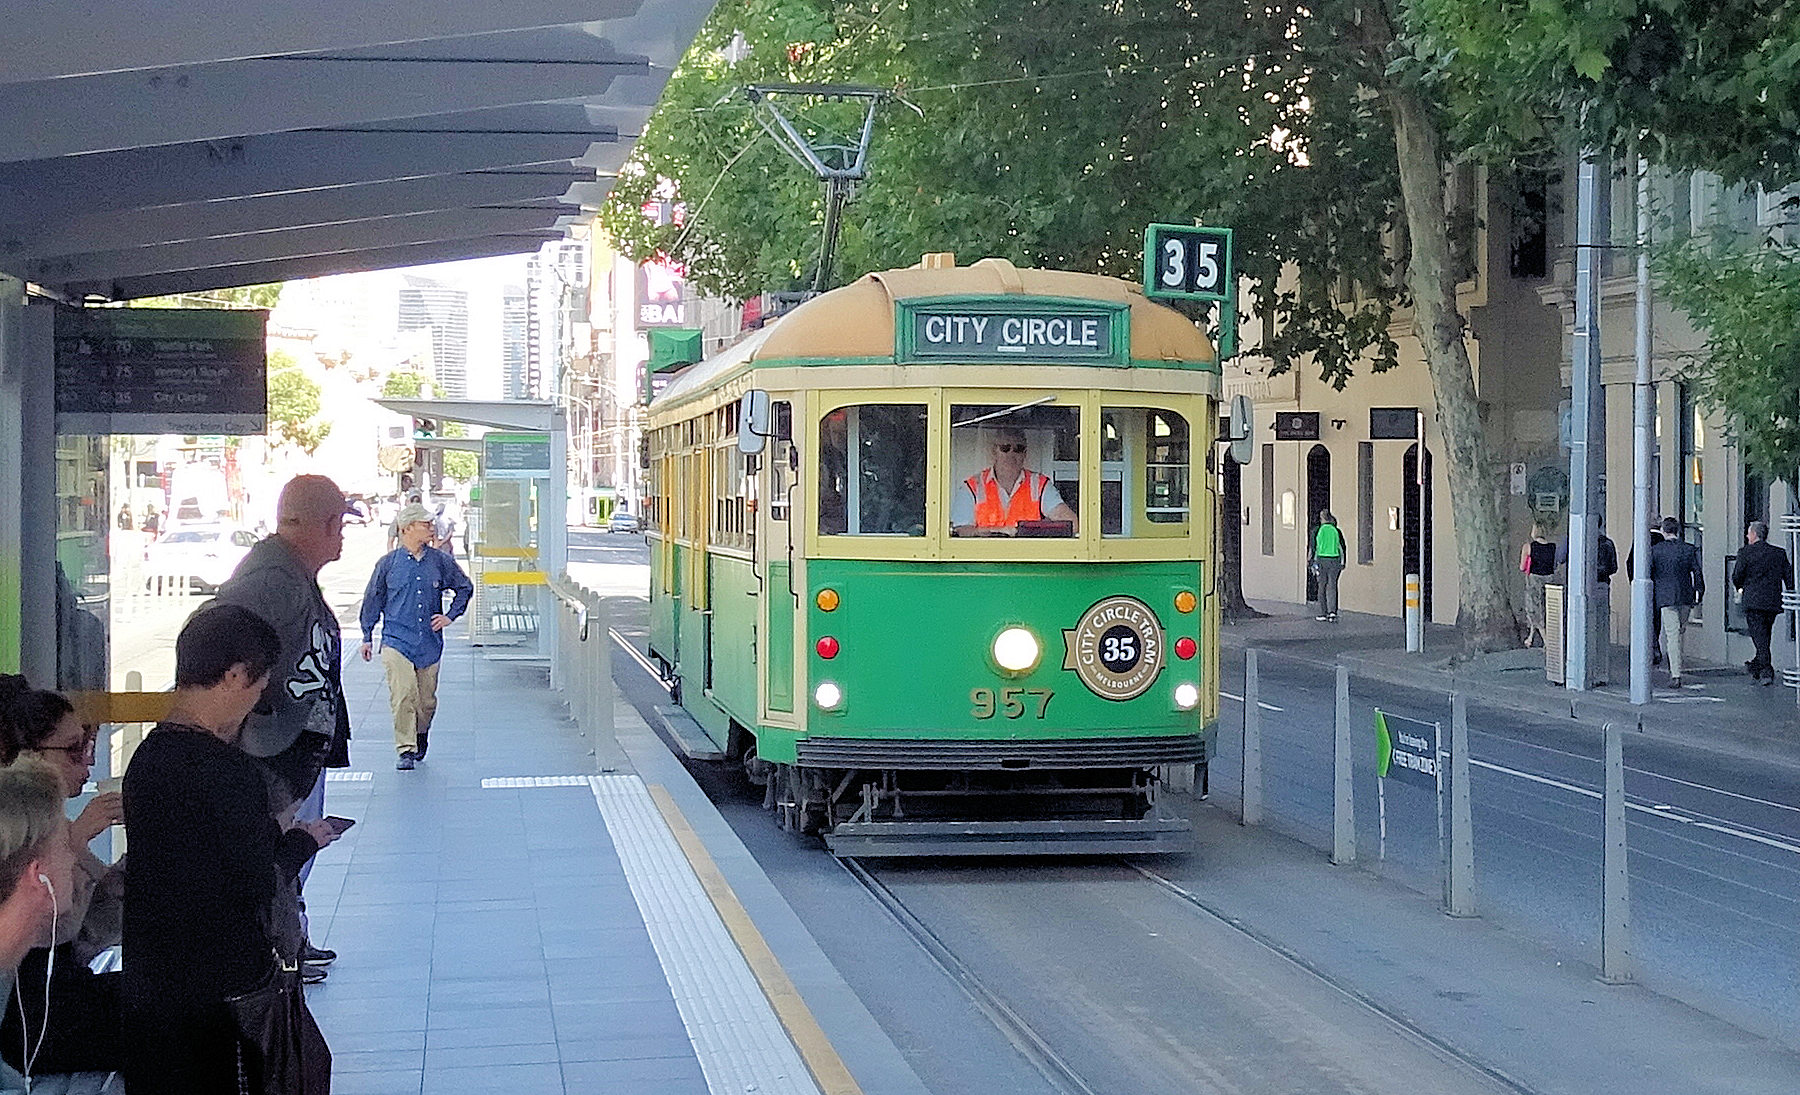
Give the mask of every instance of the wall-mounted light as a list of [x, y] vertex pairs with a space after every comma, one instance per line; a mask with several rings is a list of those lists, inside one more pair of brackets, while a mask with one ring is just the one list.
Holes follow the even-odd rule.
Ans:
[[1347, 425], [1347, 420], [1338, 418], [1334, 418], [1329, 421], [1335, 430], [1341, 430]]
[[1391, 531], [1398, 531], [1400, 528], [1400, 511], [1398, 507], [1388, 507], [1388, 526]]

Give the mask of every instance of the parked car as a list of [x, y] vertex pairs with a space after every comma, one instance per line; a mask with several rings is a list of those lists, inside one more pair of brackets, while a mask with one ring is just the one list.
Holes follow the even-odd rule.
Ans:
[[622, 510], [615, 510], [608, 520], [607, 528], [610, 533], [638, 533], [641, 529], [641, 524], [637, 516], [633, 513]]
[[200, 593], [214, 592], [229, 577], [257, 541], [257, 537], [250, 531], [230, 525], [189, 523], [175, 526], [147, 547], [145, 555], [145, 572], [147, 584], [166, 578], [187, 578]]

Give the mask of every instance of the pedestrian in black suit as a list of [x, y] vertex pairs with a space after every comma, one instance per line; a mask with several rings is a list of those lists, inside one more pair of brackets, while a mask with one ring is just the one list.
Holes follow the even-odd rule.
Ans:
[[1673, 517], [1666, 517], [1663, 523], [1663, 540], [1653, 545], [1650, 552], [1650, 574], [1653, 585], [1653, 600], [1662, 624], [1662, 636], [1671, 676], [1671, 687], [1681, 688], [1683, 666], [1682, 643], [1683, 633], [1693, 610], [1702, 602], [1705, 590], [1703, 570], [1697, 547], [1680, 539], [1681, 522]]
[[1741, 603], [1756, 654], [1745, 666], [1751, 677], [1771, 686], [1775, 679], [1770, 650], [1770, 639], [1774, 620], [1783, 611], [1782, 590], [1794, 586], [1791, 562], [1785, 549], [1766, 543], [1767, 524], [1755, 520], [1747, 526], [1745, 547], [1736, 560], [1731, 575], [1732, 584], [1741, 591]]

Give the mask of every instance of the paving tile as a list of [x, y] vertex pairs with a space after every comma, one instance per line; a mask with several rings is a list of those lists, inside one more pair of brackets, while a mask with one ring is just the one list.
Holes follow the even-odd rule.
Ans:
[[596, 1061], [564, 1061], [561, 1068], [567, 1092], [588, 1095], [709, 1095], [705, 1080], [697, 1060], [691, 1054], [682, 1056]]
[[353, 1072], [340, 1074], [334, 1069], [332, 1080], [332, 1095], [420, 1095], [423, 1088], [423, 1070]]
[[416, 1075], [423, 1067], [425, 1054], [422, 1046], [414, 1049], [385, 1049], [354, 1051], [346, 1051], [334, 1045], [332, 1049], [332, 1069], [334, 1077], [361, 1072], [380, 1072], [391, 1073], [410, 1072]]
[[435, 1070], [427, 1069], [424, 1075], [423, 1095], [468, 1095], [475, 1092], [504, 1092], [510, 1095], [561, 1095], [564, 1091], [561, 1068], [555, 1063], [536, 1063], [532, 1064], [490, 1065]]
[[516, 1045], [478, 1046], [448, 1046], [428, 1050], [424, 1055], [426, 1069], [430, 1071], [479, 1066], [555, 1063], [559, 1062], [559, 1049], [555, 1043], [546, 1042]]

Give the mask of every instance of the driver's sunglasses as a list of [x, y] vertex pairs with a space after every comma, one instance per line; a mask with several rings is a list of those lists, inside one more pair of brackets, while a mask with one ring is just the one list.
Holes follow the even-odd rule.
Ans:
[[1027, 446], [1022, 443], [1018, 444], [996, 444], [995, 449], [1000, 452], [1017, 453], [1024, 454], [1027, 450]]
[[85, 738], [80, 743], [62, 746], [51, 746], [47, 745], [38, 747], [38, 752], [48, 752], [53, 751], [65, 753], [70, 759], [92, 761], [95, 755], [96, 745], [96, 736], [90, 735]]

